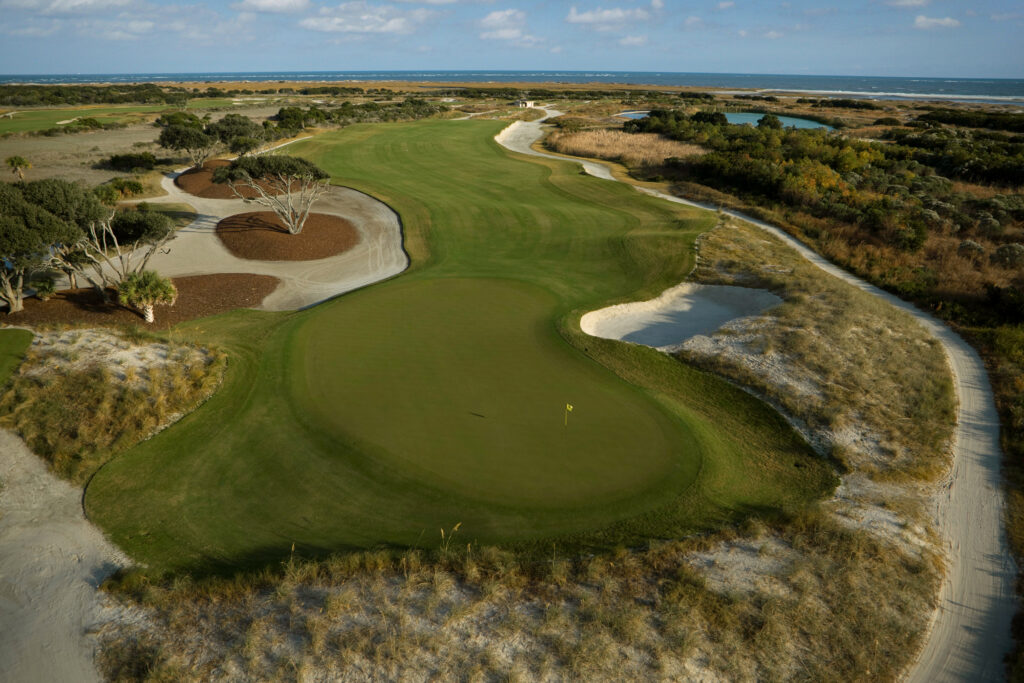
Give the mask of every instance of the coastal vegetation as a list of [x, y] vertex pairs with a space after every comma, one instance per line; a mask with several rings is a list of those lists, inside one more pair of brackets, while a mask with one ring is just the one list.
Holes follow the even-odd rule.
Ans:
[[[1001, 420], [1008, 493], [1007, 528], [1016, 557], [1024, 558], [1024, 374], [1021, 327], [1024, 322], [1024, 274], [1018, 260], [1024, 238], [1024, 142], [1016, 135], [971, 126], [1016, 130], [1024, 121], [1024, 115], [933, 109], [901, 128], [885, 121], [884, 142], [872, 142], [814, 131], [768, 129], [723, 125], [678, 111], [654, 111], [649, 119], [627, 122], [624, 129], [638, 133], [657, 132], [673, 140], [701, 145], [711, 151], [706, 155], [669, 161], [660, 169], [635, 169], [644, 178], [657, 174], [671, 183], [673, 192], [687, 197], [741, 209], [783, 227], [843, 267], [930, 310], [956, 327], [983, 354], [990, 371]], [[1019, 648], [1008, 666], [1019, 673], [1024, 665], [1024, 649]], [[1018, 625], [1016, 632], [1019, 643], [1024, 633]]]

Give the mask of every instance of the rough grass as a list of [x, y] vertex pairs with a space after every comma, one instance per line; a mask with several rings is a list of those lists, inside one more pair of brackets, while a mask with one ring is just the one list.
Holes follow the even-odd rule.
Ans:
[[24, 358], [25, 353], [32, 341], [33, 333], [27, 330], [15, 329], [0, 330], [0, 388], [3, 387]]
[[705, 153], [701, 147], [668, 139], [653, 133], [631, 134], [615, 129], [601, 129], [572, 133], [553, 132], [546, 140], [547, 145], [560, 153], [581, 157], [605, 159], [620, 162], [631, 168], [662, 166], [667, 158], [696, 156]]
[[[135, 444], [191, 409], [212, 393], [221, 378], [225, 363], [223, 354], [207, 351], [193, 353], [191, 347], [155, 344], [171, 362], [139, 368], [114, 362], [102, 353], [74, 351], [53, 346], [43, 351], [30, 349], [8, 389], [0, 398], [0, 425], [19, 434], [34, 452], [45, 460], [52, 471], [76, 483], [83, 483], [101, 466], [119, 452]], [[132, 351], [144, 347], [108, 333], [72, 332], [68, 336], [96, 334], [112, 339], [111, 349]]]

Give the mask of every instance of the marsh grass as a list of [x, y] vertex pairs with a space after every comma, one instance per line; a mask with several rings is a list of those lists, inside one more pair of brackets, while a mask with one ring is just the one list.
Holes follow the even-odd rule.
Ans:
[[653, 133], [631, 134], [615, 129], [599, 129], [572, 133], [554, 132], [546, 140], [546, 145], [560, 153], [576, 156], [604, 159], [620, 162], [630, 167], [654, 167], [663, 165], [668, 158], [696, 156], [706, 152], [701, 147], [672, 140]]

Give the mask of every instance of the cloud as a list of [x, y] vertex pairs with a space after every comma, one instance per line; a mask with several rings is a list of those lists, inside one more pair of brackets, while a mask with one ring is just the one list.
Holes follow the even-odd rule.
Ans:
[[618, 41], [619, 45], [626, 47], [637, 47], [646, 45], [647, 41], [647, 35], [638, 35], [636, 36], [630, 35], [622, 38]]
[[132, 41], [139, 40], [143, 35], [151, 33], [156, 25], [153, 21], [134, 19], [121, 18], [110, 21], [104, 20], [93, 20], [81, 21], [76, 24], [77, 31], [84, 35], [96, 37], [112, 41]]
[[59, 20], [51, 20], [44, 25], [32, 24], [16, 28], [3, 28], [2, 33], [12, 36], [19, 36], [37, 38], [46, 37], [51, 35], [58, 31], [61, 27]]
[[763, 34], [763, 37], [770, 40], [780, 39], [780, 38], [784, 37], [784, 33], [774, 30], [769, 30]]
[[597, 30], [611, 30], [629, 23], [645, 21], [651, 17], [650, 12], [643, 8], [624, 9], [620, 8], [601, 8], [580, 12], [574, 5], [566, 18], [567, 22], [591, 27]]
[[296, 12], [304, 10], [309, 6], [309, 0], [241, 0], [243, 1], [232, 4], [230, 8], [241, 11], [268, 13], [279, 13]]
[[700, 28], [704, 26], [704, 22], [699, 16], [691, 15], [686, 18], [684, 22], [684, 26], [688, 29], [696, 29]]
[[748, 31], [744, 29], [741, 29], [737, 31], [737, 33], [740, 37], [744, 38], [748, 36]]
[[726, 10], [734, 7], [736, 3], [730, 0], [721, 2], [717, 3], [716, 9], [721, 10]]
[[929, 5], [931, 0], [887, 0], [886, 4], [895, 7], [923, 7]]
[[43, 14], [84, 14], [103, 11], [116, 7], [121, 7], [128, 4], [133, 0], [0, 0], [0, 8], [34, 11]]
[[936, 28], [951, 28], [960, 26], [961, 22], [950, 17], [938, 18], [932, 18], [922, 15], [918, 15], [915, 19], [914, 24], [914, 28], [924, 30], [928, 30]]
[[657, 10], [661, 10], [664, 6], [664, 0], [652, 0], [651, 5], [652, 9]]
[[494, 40], [508, 42], [523, 47], [532, 47], [544, 41], [541, 39], [526, 32], [526, 13], [517, 9], [507, 9], [492, 11], [478, 23], [482, 31], [478, 36], [484, 40]]
[[299, 22], [299, 27], [322, 32], [358, 34], [411, 34], [421, 25], [430, 19], [434, 13], [425, 9], [418, 9], [403, 11], [391, 6], [383, 6], [371, 5], [363, 0], [356, 0], [351, 2], [344, 2], [333, 8], [322, 8], [318, 16], [304, 19]]

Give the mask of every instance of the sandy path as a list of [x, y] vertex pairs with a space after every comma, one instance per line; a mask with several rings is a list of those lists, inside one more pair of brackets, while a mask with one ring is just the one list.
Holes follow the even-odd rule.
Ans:
[[95, 587], [117, 568], [127, 565], [129, 561], [84, 518], [81, 507], [81, 491], [48, 473], [41, 459], [34, 455], [16, 435], [0, 430], [0, 475], [4, 484], [0, 494], [0, 680], [12, 683], [51, 681], [88, 681], [99, 680], [93, 664], [95, 640], [87, 635], [92, 625], [108, 621], [114, 607]]
[[257, 209], [257, 205], [238, 199], [203, 199], [185, 192], [175, 185], [172, 176], [164, 179], [162, 185], [168, 195], [146, 200], [150, 203], [186, 203], [195, 208], [199, 216], [192, 224], [179, 230], [175, 238], [168, 243], [169, 253], [154, 255], [150, 265], [165, 276], [175, 277], [216, 273], [249, 273], [275, 276], [282, 280], [281, 286], [265, 299], [261, 308], [276, 311], [303, 308], [402, 272], [409, 264], [402, 246], [401, 226], [398, 216], [385, 204], [363, 193], [344, 187], [331, 187], [314, 206], [315, 212], [338, 215], [349, 220], [359, 233], [360, 242], [350, 250], [336, 256], [313, 261], [257, 261], [238, 258], [225, 248], [215, 234], [216, 225], [224, 217]]
[[[978, 353], [941, 321], [902, 300], [838, 268], [779, 228], [730, 209], [725, 214], [752, 224], [780, 238], [821, 269], [910, 313], [943, 344], [952, 370], [959, 403], [959, 412], [952, 472], [934, 500], [933, 511], [938, 531], [947, 549], [947, 569], [933, 626], [921, 652], [904, 679], [917, 683], [1005, 680], [1003, 659], [1012, 646], [1010, 624], [1017, 605], [1013, 586], [1018, 571], [1009, 549], [1003, 522], [1004, 501], [1000, 471], [999, 420], [988, 378]], [[541, 137], [541, 121], [513, 123], [494, 139], [514, 152], [557, 159], [566, 159], [536, 152], [529, 146]], [[719, 207], [688, 201], [658, 191], [637, 187], [641, 192], [677, 203], [717, 211]], [[610, 174], [595, 173], [589, 167], [600, 166], [594, 162], [581, 161], [585, 171], [600, 178], [613, 179]], [[548, 109], [549, 117], [560, 113]]]

